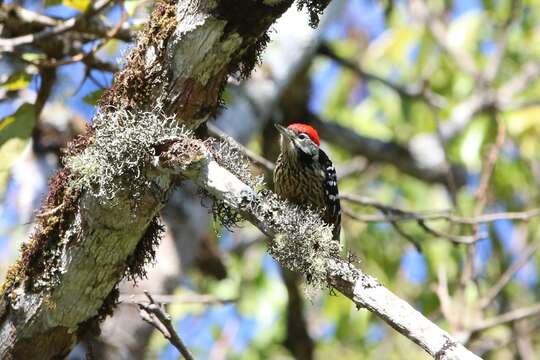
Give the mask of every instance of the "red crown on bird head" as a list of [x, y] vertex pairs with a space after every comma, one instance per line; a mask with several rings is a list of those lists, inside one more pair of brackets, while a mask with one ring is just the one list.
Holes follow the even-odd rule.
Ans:
[[312, 141], [318, 145], [319, 147], [320, 143], [320, 138], [318, 132], [311, 126], [306, 124], [300, 123], [292, 123], [294, 124], [290, 124], [287, 128], [296, 132], [297, 133], [304, 133], [308, 135]]

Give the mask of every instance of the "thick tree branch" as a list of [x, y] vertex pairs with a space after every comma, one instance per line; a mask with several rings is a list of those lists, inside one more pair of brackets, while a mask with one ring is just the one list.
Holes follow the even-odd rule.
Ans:
[[[270, 244], [275, 257], [282, 260], [282, 265], [303, 272], [308, 279], [318, 274], [312, 274], [309, 269], [321, 269], [309, 267], [310, 262], [316, 263], [321, 266], [326, 278], [326, 286], [334, 287], [350, 299], [357, 307], [366, 308], [381, 318], [396, 330], [416, 343], [436, 359], [479, 359], [448, 334], [386, 288], [373, 278], [355, 267], [347, 261], [331, 255], [316, 257], [308, 256], [311, 250], [310, 245], [331, 243], [329, 231], [304, 232], [299, 229], [303, 225], [299, 223], [291, 224], [287, 222], [302, 219], [310, 219], [310, 214], [303, 213], [298, 218], [290, 219], [294, 212], [302, 212], [298, 209], [287, 210], [287, 206], [271, 196], [257, 193], [249, 186], [219, 164], [204, 150], [195, 162], [187, 164], [181, 158], [177, 158], [174, 149], [159, 162], [159, 166], [168, 171], [188, 177], [217, 199], [232, 208], [270, 237]], [[285, 256], [280, 253], [296, 246], [307, 246], [306, 252]], [[310, 229], [317, 228], [316, 224], [311, 224]], [[285, 250], [279, 246], [284, 241]], [[296, 231], [302, 231], [300, 236]]]
[[[152, 258], [160, 230], [156, 217], [174, 184], [173, 176], [151, 171], [150, 157], [179, 132], [174, 122], [155, 117], [150, 110], [160, 108], [188, 127], [195, 128], [217, 111], [221, 92], [229, 74], [238, 71], [248, 75], [267, 39], [266, 33], [270, 25], [292, 4], [292, 0], [264, 2], [222, 0], [211, 2], [169, 0], [157, 2], [149, 23], [141, 33], [137, 44], [127, 56], [126, 67], [116, 76], [111, 89], [104, 95], [92, 129], [69, 147], [66, 159], [69, 169], [61, 170], [53, 180], [41, 213], [46, 215], [40, 218], [31, 240], [23, 248], [21, 260], [11, 268], [0, 298], [0, 358], [55, 358], [65, 356], [78, 339], [97, 328], [98, 323], [110, 312], [117, 299], [116, 285], [125, 276], [144, 276], [144, 264]], [[74, 24], [65, 21], [60, 28], [53, 27], [42, 34], [42, 38], [70, 29]], [[25, 39], [15, 41], [7, 40], [10, 47], [26, 43]], [[60, 206], [53, 215], [48, 211]]]

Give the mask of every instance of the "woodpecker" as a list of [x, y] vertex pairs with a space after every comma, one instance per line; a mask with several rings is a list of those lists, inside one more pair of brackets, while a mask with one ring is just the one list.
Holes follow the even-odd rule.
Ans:
[[322, 218], [326, 223], [333, 225], [333, 239], [338, 241], [341, 227], [341, 210], [338, 192], [336, 171], [330, 159], [320, 147], [320, 139], [316, 130], [309, 125], [298, 123], [293, 123], [286, 128], [280, 125], [274, 125], [281, 134], [281, 152], [277, 160], [273, 176], [275, 192], [282, 198], [305, 208], [311, 208], [319, 211]]

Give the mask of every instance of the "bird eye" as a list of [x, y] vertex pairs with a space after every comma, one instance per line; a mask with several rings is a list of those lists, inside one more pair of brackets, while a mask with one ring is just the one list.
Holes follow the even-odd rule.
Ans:
[[302, 133], [300, 135], [299, 133], [299, 138], [302, 140], [308, 139], [308, 136], [306, 134]]

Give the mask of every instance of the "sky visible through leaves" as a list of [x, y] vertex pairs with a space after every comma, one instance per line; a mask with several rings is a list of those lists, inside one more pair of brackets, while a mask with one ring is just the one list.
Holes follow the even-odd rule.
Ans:
[[[285, 305], [286, 291], [281, 283], [279, 268], [269, 255], [255, 248], [239, 258], [230, 257], [227, 264], [230, 277], [220, 282], [208, 282], [196, 274], [186, 276], [179, 285], [197, 292], [204, 290], [225, 298], [239, 295], [248, 300], [233, 304], [202, 307], [198, 306], [173, 305], [170, 310], [176, 321], [176, 325], [187, 346], [201, 359], [207, 358], [217, 341], [227, 341], [238, 358], [264, 358], [282, 351], [267, 346], [284, 334], [282, 320]], [[365, 349], [362, 355], [368, 357], [371, 353], [369, 347], [393, 334], [391, 329], [372, 319], [366, 312], [358, 312], [342, 299], [330, 296], [315, 297], [312, 305], [319, 310], [307, 309], [308, 316], [312, 321], [312, 334], [324, 349], [331, 349], [336, 339], [351, 346], [360, 344]], [[358, 105], [367, 99], [392, 97], [380, 89], [368, 86], [345, 77], [343, 68], [335, 62], [324, 59], [316, 62], [311, 74], [310, 110], [318, 114], [329, 115], [350, 126], [353, 121], [341, 120], [350, 115], [359, 116], [370, 111]], [[378, 265], [367, 262], [370, 272], [374, 271], [384, 284], [391, 283], [394, 289], [402, 274], [408, 286], [400, 295], [411, 295], [429, 283], [432, 261], [411, 246], [391, 244], [391, 226], [387, 223], [381, 224], [351, 225], [349, 231], [367, 232], [381, 243], [362, 245], [355, 251], [369, 253], [380, 251], [384, 260]], [[23, 191], [28, 191], [25, 208], [37, 208], [41, 196], [46, 190], [46, 173], [35, 177], [30, 190], [22, 186], [29, 186], [27, 181], [22, 182], [15, 176], [9, 181], [0, 210], [0, 270], [2, 275], [18, 253], [19, 242], [12, 239], [22, 239], [31, 224], [22, 225], [29, 220], [20, 216], [21, 201], [19, 194]], [[340, 44], [345, 48], [355, 41], [382, 41], [388, 29], [383, 9], [377, 1], [361, 0], [349, 0], [342, 16], [327, 27], [324, 36], [328, 42]], [[59, 77], [50, 100], [62, 102], [89, 122], [96, 110], [93, 102], [101, 89], [110, 85], [113, 78], [109, 73], [94, 71], [92, 80], [85, 77], [83, 64], [75, 63], [59, 67]], [[512, 241], [517, 230], [513, 221], [502, 220], [494, 223], [492, 228], [482, 224], [479, 230], [487, 233], [490, 239], [478, 242], [475, 262], [479, 273], [488, 271], [489, 261], [498, 249], [494, 249], [492, 237], [496, 236], [511, 259], [516, 259], [522, 249]], [[394, 192], [386, 190], [390, 185], [400, 183], [400, 173], [391, 172], [385, 175], [392, 180], [385, 185], [371, 180], [368, 187], [389, 202], [397, 198], [418, 197], [418, 203], [429, 208], [432, 202], [424, 199], [435, 192], [426, 190], [414, 180], [406, 179], [404, 187]], [[364, 124], [353, 125], [371, 135], [385, 140], [392, 137], [387, 129], [401, 125], [390, 124], [386, 117], [373, 115], [369, 126]], [[537, 264], [533, 259], [515, 274], [515, 281], [525, 288], [535, 288], [538, 284]], [[453, 1], [451, 19], [460, 19], [483, 9], [482, 1]], [[177, 359], [177, 351], [159, 336], [154, 336], [150, 352], [160, 359]], [[26, 6], [53, 16], [70, 17], [78, 11], [63, 4], [43, 8], [40, 2], [24, 2]], [[473, 193], [479, 184], [480, 168], [472, 155], [464, 192]], [[217, 226], [220, 249], [225, 253], [233, 247], [235, 234]], [[117, 41], [99, 52], [102, 57], [116, 60], [128, 47]], [[0, 105], [0, 120], [16, 112], [19, 105], [13, 101], [2, 101]], [[423, 292], [414, 305], [423, 310], [430, 310], [435, 302], [432, 295]], [[421, 51], [418, 46], [403, 54], [412, 63], [420, 61]], [[365, 337], [361, 340], [346, 334], [351, 321]], [[488, 209], [492, 212], [510, 211], [505, 201], [498, 201]], [[106, 15], [111, 24], [117, 23], [121, 12], [116, 7]], [[484, 40], [480, 47], [484, 55], [492, 52], [495, 44]], [[28, 85], [29, 91], [36, 92], [40, 81], [39, 76], [33, 76]], [[330, 146], [331, 153], [339, 160], [347, 157], [342, 151]], [[445, 248], [432, 250], [441, 254], [432, 256], [453, 256]], [[464, 135], [460, 141], [475, 143], [474, 135]], [[355, 111], [341, 112], [335, 109], [343, 105]], [[414, 123], [406, 125], [402, 136], [406, 137]], [[248, 277], [251, 284], [243, 289], [242, 277]], [[29, 175], [41, 173], [39, 168], [28, 168]], [[390, 72], [390, 78], [400, 79], [403, 74]], [[347, 180], [345, 188], [360, 188]], [[344, 358], [355, 358], [351, 353], [343, 350]], [[454, 146], [452, 157], [459, 153], [458, 146]], [[447, 203], [437, 198], [433, 204]], [[6, 65], [0, 62], [0, 74]], [[387, 112], [398, 111], [388, 106]], [[382, 118], [380, 123], [372, 120]], [[411, 201], [402, 201], [410, 206]], [[349, 316], [355, 320], [344, 320]], [[314, 314], [321, 309], [321, 314]]]

